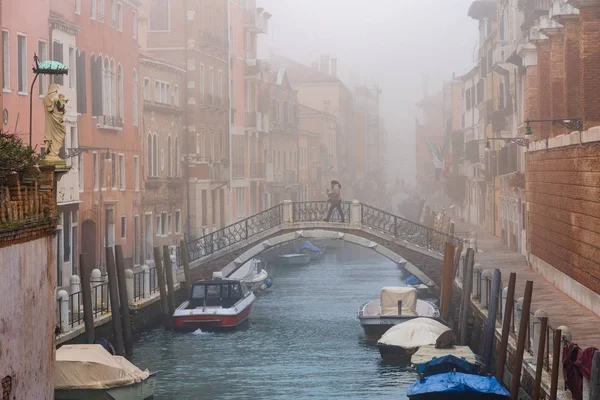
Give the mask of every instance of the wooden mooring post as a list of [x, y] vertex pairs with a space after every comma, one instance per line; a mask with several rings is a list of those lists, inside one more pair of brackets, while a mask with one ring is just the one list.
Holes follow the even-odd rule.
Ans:
[[174, 290], [173, 271], [171, 259], [168, 245], [163, 245], [163, 254], [164, 264], [166, 276], [167, 288], [168, 311], [169, 317], [173, 312], [175, 307], [174, 294]]
[[90, 276], [91, 276], [91, 271], [86, 263], [84, 255], [82, 253], [79, 257], [79, 263], [81, 279], [81, 290], [83, 298], [82, 300], [83, 304], [84, 319], [86, 343], [93, 344], [95, 340], [95, 335], [93, 319], [93, 311]]
[[184, 274], [187, 288], [191, 288], [192, 282], [190, 266], [189, 261], [189, 255], [187, 243], [185, 240], [181, 240], [180, 243], [180, 249], [183, 266], [184, 270]]
[[517, 346], [514, 357], [513, 372], [510, 394], [511, 393], [511, 400], [517, 400], [520, 384], [523, 358], [528, 331], [529, 321], [533, 287], [533, 281], [527, 281], [526, 284], [518, 335]]
[[443, 264], [443, 273], [441, 293], [441, 316], [444, 321], [448, 321], [449, 319], [451, 301], [452, 297], [454, 264], [454, 258], [455, 246], [450, 242], [446, 242], [445, 244]]
[[545, 352], [547, 331], [548, 319], [547, 317], [540, 317], [540, 332], [537, 350], [536, 371], [533, 393], [532, 399], [536, 400], [540, 398], [541, 384], [542, 377], [542, 373], [544, 366], [544, 358]]
[[590, 400], [600, 400], [600, 351], [596, 351], [593, 357], [591, 373], [590, 382]]
[[127, 290], [125, 265], [122, 247], [121, 245], [116, 245], [115, 247], [116, 269], [119, 289], [120, 307], [122, 319], [125, 353], [128, 359], [133, 356], [133, 342], [129, 309], [129, 304]]
[[509, 277], [509, 281], [505, 306], [502, 323], [502, 334], [499, 348], [498, 349], [498, 354], [496, 370], [496, 378], [501, 384], [503, 381], [503, 377], [505, 366], [508, 343], [513, 310], [516, 281], [516, 273], [511, 273]]
[[467, 251], [467, 258], [466, 269], [462, 285], [462, 294], [460, 316], [460, 345], [468, 345], [468, 320], [470, 305], [472, 286], [473, 278], [472, 280], [474, 261], [474, 250], [470, 247]]
[[501, 273], [499, 269], [495, 269], [493, 274], [491, 292], [487, 323], [485, 328], [484, 351], [484, 362], [487, 373], [491, 371], [492, 356], [496, 325], [496, 320], [498, 309], [501, 286]]
[[125, 355], [123, 340], [122, 326], [121, 323], [121, 315], [119, 303], [118, 284], [113, 247], [106, 247], [106, 260], [108, 279], [109, 297], [111, 305], [111, 313], [113, 329], [113, 336], [114, 347], [117, 354], [123, 356]]
[[553, 344], [553, 354], [551, 374], [550, 400], [556, 400], [557, 398], [558, 385], [559, 373], [559, 369], [563, 367], [560, 364], [560, 356], [562, 340], [562, 332], [559, 328], [554, 331]]
[[156, 269], [157, 280], [159, 288], [161, 307], [162, 314], [161, 318], [167, 329], [169, 325], [168, 319], [169, 317], [169, 309], [167, 300], [167, 296], [165, 284], [165, 275], [162, 263], [162, 256], [160, 247], [154, 247], [154, 258]]

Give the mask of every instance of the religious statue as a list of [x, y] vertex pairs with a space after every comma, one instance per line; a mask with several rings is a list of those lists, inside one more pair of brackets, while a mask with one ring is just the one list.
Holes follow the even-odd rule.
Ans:
[[63, 145], [66, 135], [66, 129], [64, 121], [64, 117], [66, 110], [66, 104], [68, 101], [63, 94], [58, 95], [59, 85], [53, 83], [49, 85], [48, 92], [43, 101], [45, 113], [45, 132], [44, 141], [46, 145], [46, 161], [51, 162], [55, 162], [63, 161], [59, 156], [59, 152]]

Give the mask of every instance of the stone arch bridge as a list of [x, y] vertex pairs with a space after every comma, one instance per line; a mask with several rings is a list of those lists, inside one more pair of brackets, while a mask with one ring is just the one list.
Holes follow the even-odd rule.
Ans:
[[[212, 272], [222, 270], [225, 277], [230, 275], [248, 261], [263, 252], [276, 246], [302, 238], [311, 239], [319, 238], [336, 239], [368, 248], [397, 263], [406, 263], [404, 268], [429, 286], [441, 285], [444, 242], [450, 241], [457, 245], [461, 241], [454, 236], [433, 229], [367, 205], [354, 200], [342, 204], [346, 222], [340, 220], [329, 222], [324, 221], [328, 206], [328, 202], [294, 202], [288, 201], [202, 237], [187, 243], [192, 279], [206, 279], [212, 277]], [[180, 248], [178, 248], [177, 261], [181, 266]]]

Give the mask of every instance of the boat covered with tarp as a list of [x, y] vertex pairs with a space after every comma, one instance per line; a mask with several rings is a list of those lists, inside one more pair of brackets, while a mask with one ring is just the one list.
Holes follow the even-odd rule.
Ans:
[[408, 388], [407, 395], [410, 400], [437, 400], [441, 399], [448, 400], [497, 400], [509, 398], [509, 392], [492, 376], [486, 376], [470, 374], [459, 372], [447, 372], [433, 375], [419, 379]]
[[415, 318], [400, 324], [396, 325], [391, 328], [381, 337], [377, 343], [381, 356], [385, 360], [401, 362], [409, 362], [411, 357], [420, 347], [430, 345], [435, 345], [442, 334], [451, 331], [450, 328], [439, 321], [431, 318]]
[[142, 371], [123, 357], [111, 355], [104, 347], [98, 344], [88, 344], [84, 345], [65, 345], [56, 350], [55, 371], [55, 399], [59, 400], [70, 399], [80, 399], [101, 400], [105, 399], [128, 400], [132, 399], [141, 400], [153, 398], [155, 390], [155, 379], [156, 373], [151, 373], [147, 370]]
[[419, 375], [428, 376], [436, 374], [454, 371], [473, 374], [478, 374], [481, 370], [483, 364], [480, 358], [467, 346], [451, 346], [444, 348], [438, 348], [434, 345], [427, 345], [420, 347], [416, 353], [411, 358], [411, 363], [415, 365]]
[[380, 298], [371, 301], [361, 306], [358, 313], [358, 318], [364, 331], [366, 336], [375, 340], [379, 338], [393, 326], [400, 324], [419, 317], [439, 318], [439, 310], [430, 302], [423, 300], [417, 298], [418, 289], [414, 287], [405, 286], [407, 287], [384, 287], [380, 293]]
[[317, 259], [322, 255], [323, 251], [318, 247], [314, 245], [314, 244], [307, 240], [302, 245], [299, 249], [299, 252], [302, 253], [309, 255], [312, 261], [313, 260]]

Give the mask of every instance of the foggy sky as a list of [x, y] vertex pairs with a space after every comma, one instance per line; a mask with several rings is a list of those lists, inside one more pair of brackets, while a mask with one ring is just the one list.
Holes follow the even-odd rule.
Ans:
[[261, 43], [261, 47], [269, 50], [261, 53], [266, 56], [270, 50], [309, 65], [324, 53], [338, 58], [339, 75], [351, 88], [357, 83], [378, 83], [383, 91], [382, 115], [386, 120], [388, 139], [388, 150], [394, 159], [389, 163], [388, 178], [399, 176], [412, 183], [415, 175], [414, 156], [414, 134], [415, 120], [420, 114], [414, 104], [422, 97], [424, 76], [428, 76], [430, 94], [441, 87], [442, 81], [451, 79], [453, 71], [458, 75], [466, 73], [474, 64], [475, 47], [477, 42], [477, 23], [466, 15], [472, 0], [259, 0], [259, 5], [273, 15], [269, 23], [269, 35]]

